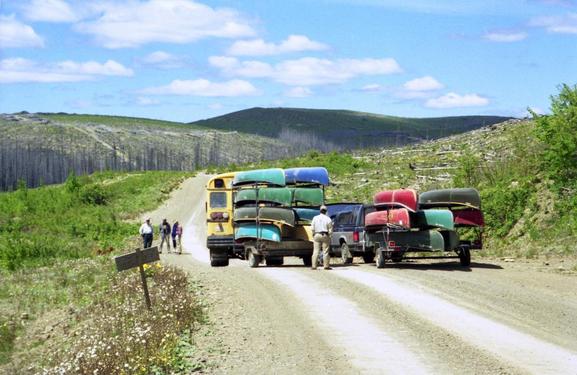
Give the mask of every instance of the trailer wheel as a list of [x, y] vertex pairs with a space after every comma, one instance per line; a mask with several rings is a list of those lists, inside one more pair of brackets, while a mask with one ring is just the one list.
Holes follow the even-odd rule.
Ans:
[[302, 258], [304, 266], [309, 267], [313, 266], [312, 265], [312, 256], [306, 256], [302, 257]]
[[365, 264], [366, 263], [373, 263], [374, 261], [375, 255], [371, 252], [365, 252], [367, 253], [363, 253], [362, 257]]
[[249, 251], [248, 257], [248, 261], [249, 267], [253, 268], [258, 267], [262, 259], [263, 258], [259, 255], [256, 255], [253, 251]]
[[265, 257], [265, 261], [267, 266], [279, 266], [284, 264], [284, 258], [282, 257]]
[[343, 264], [352, 264], [353, 258], [351, 254], [348, 246], [346, 242], [343, 242], [341, 245], [340, 249], [341, 253], [341, 256]]
[[467, 247], [461, 247], [461, 248], [458, 254], [459, 256], [460, 264], [463, 266], [470, 266], [471, 261], [471, 257], [469, 248]]
[[376, 253], [376, 267], [379, 268], [384, 268], [385, 264], [385, 257], [383, 253], [379, 248]]

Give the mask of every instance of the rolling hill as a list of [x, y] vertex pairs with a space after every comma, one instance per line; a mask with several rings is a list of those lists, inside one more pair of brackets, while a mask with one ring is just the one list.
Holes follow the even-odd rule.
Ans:
[[343, 110], [301, 109], [296, 108], [253, 108], [195, 122], [190, 124], [214, 129], [234, 131], [276, 138], [287, 141], [306, 139], [318, 149], [324, 151], [339, 149], [355, 149], [386, 146], [397, 146], [461, 133], [508, 120], [510, 117], [488, 116], [469, 116], [426, 118], [406, 118]]
[[0, 191], [14, 189], [19, 180], [24, 180], [29, 187], [63, 182], [71, 171], [80, 175], [105, 170], [139, 171], [144, 170], [170, 170], [185, 171], [208, 167], [275, 159], [297, 156], [311, 150], [328, 151], [402, 145], [464, 132], [508, 119], [492, 116], [472, 116], [420, 119], [403, 118], [348, 111], [278, 108], [272, 109], [254, 108], [190, 124], [132, 117], [55, 113], [30, 114], [26, 112], [0, 115], [0, 130], [4, 136], [0, 139]]

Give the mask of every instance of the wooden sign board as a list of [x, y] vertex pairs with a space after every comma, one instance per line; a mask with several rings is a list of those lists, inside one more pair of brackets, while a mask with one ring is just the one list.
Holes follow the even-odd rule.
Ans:
[[141, 266], [142, 265], [160, 260], [159, 254], [157, 246], [148, 248], [123, 255], [115, 257], [115, 260], [117, 271], [121, 271]]

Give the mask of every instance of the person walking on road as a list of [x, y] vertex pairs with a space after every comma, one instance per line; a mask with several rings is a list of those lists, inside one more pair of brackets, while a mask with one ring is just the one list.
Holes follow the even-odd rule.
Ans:
[[179, 223], [176, 232], [176, 240], [178, 247], [178, 253], [181, 254], [182, 254], [182, 238], [183, 228]]
[[[177, 241], [179, 241], [178, 229], [180, 226], [178, 221], [177, 221], [173, 224], [171, 233], [173, 248], [175, 251], [176, 253], [177, 245]], [[181, 253], [181, 250], [178, 252]]]
[[167, 252], [170, 253], [170, 243], [171, 227], [169, 223], [168, 224], [167, 219], [163, 219], [163, 221], [161, 225], [160, 226], [160, 232], [161, 242], [159, 248], [159, 253], [162, 253], [164, 243], [166, 243], [167, 248]]
[[329, 251], [330, 247], [330, 235], [332, 231], [332, 220], [326, 215], [327, 211], [327, 207], [323, 205], [320, 208], [320, 214], [314, 217], [311, 223], [311, 229], [313, 233], [313, 244], [312, 269], [316, 269], [318, 264], [319, 253], [322, 247], [323, 257], [323, 263], [324, 269], [328, 270], [331, 269], [330, 264], [330, 255]]
[[153, 236], [153, 228], [150, 222], [150, 218], [147, 218], [145, 222], [140, 226], [139, 232], [143, 240], [143, 247], [144, 249], [148, 248], [152, 246]]

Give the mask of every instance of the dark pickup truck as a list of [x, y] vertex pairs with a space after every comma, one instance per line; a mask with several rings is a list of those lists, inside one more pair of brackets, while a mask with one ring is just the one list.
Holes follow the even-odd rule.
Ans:
[[331, 218], [333, 222], [333, 232], [331, 236], [331, 253], [335, 256], [340, 256], [345, 264], [351, 264], [353, 256], [361, 256], [366, 264], [374, 262], [375, 252], [374, 247], [367, 242], [365, 233], [364, 224], [365, 216], [367, 213], [375, 211], [375, 207], [371, 205], [356, 203], [339, 203], [327, 205], [327, 213]]

